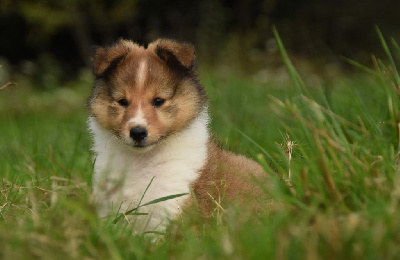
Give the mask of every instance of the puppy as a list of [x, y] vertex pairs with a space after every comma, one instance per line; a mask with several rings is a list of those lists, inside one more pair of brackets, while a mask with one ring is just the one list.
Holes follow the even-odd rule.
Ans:
[[210, 140], [208, 105], [205, 90], [197, 78], [194, 71], [195, 52], [192, 45], [165, 39], [159, 39], [144, 47], [130, 41], [121, 40], [111, 46], [97, 48], [93, 62], [94, 86], [88, 104], [90, 115], [88, 124], [94, 140], [93, 150], [96, 155], [93, 186], [100, 217], [119, 212], [122, 213], [155, 199], [177, 194], [187, 194], [179, 197], [139, 208], [136, 212], [149, 213], [130, 219], [135, 221], [135, 230], [140, 231], [163, 231], [169, 219], [175, 219], [188, 205], [195, 204], [201, 213], [209, 216], [215, 204], [224, 201], [234, 201], [254, 203], [256, 197], [262, 193], [252, 179], [261, 179], [265, 174], [261, 166], [248, 158], [223, 150]]

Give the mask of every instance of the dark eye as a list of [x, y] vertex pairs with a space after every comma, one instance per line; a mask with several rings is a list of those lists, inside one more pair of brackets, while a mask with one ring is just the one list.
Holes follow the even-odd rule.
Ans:
[[163, 105], [165, 101], [164, 99], [160, 98], [158, 98], [158, 97], [154, 99], [152, 103], [153, 106], [155, 107], [159, 107]]
[[121, 99], [119, 100], [118, 101], [119, 105], [124, 106], [122, 107], [127, 107], [129, 105], [127, 100], [125, 99]]

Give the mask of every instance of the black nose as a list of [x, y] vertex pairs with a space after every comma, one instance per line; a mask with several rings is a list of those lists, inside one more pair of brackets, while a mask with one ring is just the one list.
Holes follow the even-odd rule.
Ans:
[[146, 138], [148, 134], [146, 128], [145, 128], [141, 126], [137, 126], [130, 129], [130, 137], [136, 141], [139, 142]]

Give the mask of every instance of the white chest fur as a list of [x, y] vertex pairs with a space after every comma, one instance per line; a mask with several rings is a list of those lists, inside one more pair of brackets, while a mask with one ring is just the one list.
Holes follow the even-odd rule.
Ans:
[[[93, 184], [94, 195], [98, 206], [99, 215], [103, 217], [116, 212], [124, 212], [137, 206], [153, 176], [154, 179], [144, 196], [141, 204], [166, 196], [190, 192], [190, 184], [198, 178], [199, 172], [207, 160], [208, 123], [208, 115], [205, 111], [184, 130], [166, 139], [149, 151], [143, 152], [137, 152], [122, 142], [111, 133], [101, 127], [94, 118], [89, 118], [88, 123], [94, 139], [93, 151], [96, 153], [95, 170]], [[136, 216], [134, 226], [137, 231], [162, 230], [168, 222], [168, 218], [172, 219], [178, 215], [188, 195], [140, 208], [140, 212], [149, 213], [148, 217], [144, 216]]]

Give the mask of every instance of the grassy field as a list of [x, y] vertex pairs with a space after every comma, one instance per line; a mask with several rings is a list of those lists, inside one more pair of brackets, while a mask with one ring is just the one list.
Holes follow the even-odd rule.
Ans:
[[85, 102], [91, 87], [90, 77], [84, 76], [79, 80], [51, 91], [33, 91], [23, 81], [0, 92], [0, 259], [131, 259], [154, 258], [191, 259], [310, 259], [327, 258], [350, 259], [391, 259], [400, 257], [400, 181], [398, 168], [399, 76], [390, 57], [387, 66], [377, 60], [373, 69], [350, 77], [344, 76], [308, 83], [309, 74], [302, 75], [303, 82], [283, 52], [283, 57], [289, 70], [288, 80], [263, 83], [248, 78], [240, 79], [229, 73], [201, 73], [201, 80], [206, 87], [210, 98], [213, 131], [220, 141], [235, 152], [244, 153], [263, 164], [268, 174], [274, 177], [273, 190], [267, 191], [281, 204], [279, 210], [271, 210], [259, 215], [251, 215], [236, 207], [216, 212], [211, 220], [205, 221], [194, 214], [172, 223], [170, 228], [159, 242], [153, 243], [144, 235], [131, 235], [132, 231], [123, 221], [116, 224], [101, 221], [97, 218], [91, 194], [92, 158], [89, 135], [86, 126]]

